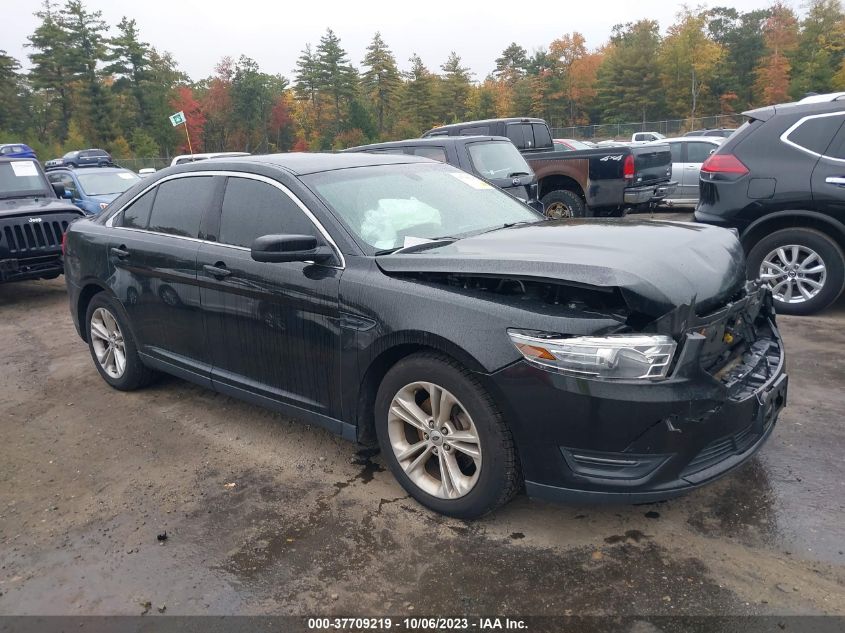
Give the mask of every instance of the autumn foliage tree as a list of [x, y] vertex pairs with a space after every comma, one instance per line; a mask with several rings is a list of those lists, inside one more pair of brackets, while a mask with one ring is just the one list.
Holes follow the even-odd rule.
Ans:
[[763, 25], [763, 34], [765, 53], [757, 70], [754, 86], [757, 99], [763, 103], [776, 103], [790, 100], [790, 75], [792, 67], [790, 59], [798, 44], [798, 21], [793, 10], [786, 5], [779, 2], [772, 7], [770, 15]]

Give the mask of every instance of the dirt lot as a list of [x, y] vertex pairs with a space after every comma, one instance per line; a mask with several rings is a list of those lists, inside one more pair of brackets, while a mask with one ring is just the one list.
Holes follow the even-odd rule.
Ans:
[[743, 468], [715, 484], [675, 501], [645, 506], [576, 507], [544, 504], [522, 497], [481, 522], [467, 523], [435, 516], [411, 501], [378, 462], [356, 454], [356, 447], [322, 431], [170, 378], [144, 391], [128, 394], [110, 390], [95, 372], [85, 344], [74, 334], [62, 280], [0, 285], [0, 614], [137, 614], [166, 606], [166, 614], [246, 613], [307, 614], [694, 614], [845, 613], [845, 301], [815, 318], [780, 318], [789, 353], [790, 403], [766, 447]]

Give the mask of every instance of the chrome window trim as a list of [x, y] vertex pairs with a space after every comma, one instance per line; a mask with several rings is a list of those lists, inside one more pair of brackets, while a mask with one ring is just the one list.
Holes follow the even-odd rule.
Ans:
[[329, 233], [322, 224], [299, 198], [283, 184], [271, 178], [262, 175], [245, 172], [218, 170], [206, 170], [186, 172], [167, 176], [145, 188], [128, 201], [109, 217], [105, 224], [108, 228], [132, 231], [222, 246], [233, 249], [251, 251], [245, 247], [191, 237], [175, 235], [142, 229], [114, 226], [115, 218], [122, 215], [125, 209], [131, 205], [138, 199], [154, 188], [165, 182], [176, 179], [197, 176], [223, 176], [243, 178], [264, 182], [278, 189], [296, 204], [332, 248], [340, 262], [339, 266], [327, 266], [343, 270], [346, 266], [345, 257]]
[[837, 162], [845, 163], [845, 159], [836, 158], [815, 152], [796, 143], [788, 139], [789, 135], [799, 128], [805, 122], [812, 119], [823, 118], [837, 116], [841, 116], [845, 117], [845, 111], [839, 111], [835, 112], [804, 116], [786, 130], [779, 138], [782, 142], [801, 151], [817, 158], [823, 158]]

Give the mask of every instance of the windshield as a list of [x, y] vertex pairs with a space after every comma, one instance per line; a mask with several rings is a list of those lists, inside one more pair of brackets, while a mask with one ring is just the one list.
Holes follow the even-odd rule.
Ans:
[[79, 174], [77, 176], [82, 190], [88, 195], [95, 196], [102, 195], [117, 194], [121, 193], [136, 183], [141, 178], [130, 171], [122, 171], [120, 172], [103, 172]]
[[37, 196], [46, 197], [47, 193], [47, 184], [35, 162], [27, 160], [0, 162], [0, 198]]
[[532, 171], [523, 157], [514, 145], [509, 142], [503, 141], [499, 142], [487, 142], [471, 143], [467, 145], [471, 160], [477, 172], [487, 178], [506, 178], [515, 176], [532, 175]]
[[372, 252], [400, 248], [447, 236], [458, 237], [512, 223], [542, 221], [542, 216], [509, 195], [470, 174], [446, 165], [416, 163], [344, 169], [302, 176], [302, 180], [319, 196], [359, 240]]

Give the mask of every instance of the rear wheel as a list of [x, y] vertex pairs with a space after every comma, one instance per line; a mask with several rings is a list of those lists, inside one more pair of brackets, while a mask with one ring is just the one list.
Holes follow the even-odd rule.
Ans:
[[748, 277], [758, 277], [770, 286], [777, 311], [784, 314], [805, 315], [813, 313], [826, 307], [836, 300], [845, 286], [845, 257], [840, 247], [828, 236], [817, 230], [805, 228], [787, 228], [775, 232], [759, 241], [751, 250], [748, 257]]
[[570, 218], [587, 217], [587, 210], [584, 201], [577, 193], [566, 190], [555, 190], [545, 195], [542, 199], [545, 209], [545, 215], [550, 219], [554, 220], [566, 218]]
[[453, 360], [433, 353], [419, 353], [402, 360], [387, 373], [379, 389], [375, 406], [376, 431], [381, 451], [394, 475], [406, 491], [422, 504], [442, 514], [465, 519], [476, 518], [507, 502], [517, 491], [521, 483], [520, 471], [512, 436], [494, 402], [473, 376]]
[[123, 391], [134, 390], [147, 385], [154, 379], [156, 373], [142, 363], [138, 354], [137, 347], [121, 305], [111, 296], [103, 292], [94, 296], [89, 304], [86, 314], [87, 337], [92, 358], [99, 373], [110, 386]]

